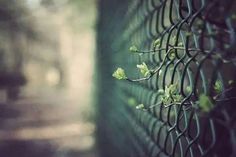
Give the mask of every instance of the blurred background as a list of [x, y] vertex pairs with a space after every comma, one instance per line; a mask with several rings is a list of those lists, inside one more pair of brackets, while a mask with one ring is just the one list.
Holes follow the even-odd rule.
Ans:
[[94, 58], [95, 54], [95, 35], [97, 9], [96, 4], [96, 0], [0, 0], [0, 108], [0, 156], [7, 157], [80, 157], [96, 157], [96, 151], [94, 135], [95, 129], [94, 120], [95, 110], [93, 105], [95, 100], [94, 75], [95, 62]]

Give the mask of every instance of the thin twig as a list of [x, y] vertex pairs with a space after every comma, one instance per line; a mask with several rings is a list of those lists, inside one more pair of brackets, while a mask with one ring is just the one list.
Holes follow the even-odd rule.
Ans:
[[218, 102], [225, 101], [229, 101], [235, 99], [236, 99], [236, 97], [233, 97], [229, 98], [220, 99], [214, 100]]
[[156, 69], [151, 71], [149, 75], [149, 76], [137, 79], [133, 79], [127, 78], [126, 80], [130, 81], [131, 82], [138, 82], [146, 80], [148, 80], [154, 75], [157, 73], [159, 73], [159, 72], [164, 65], [167, 59], [167, 57], [171, 51], [171, 50], [175, 48], [170, 48], [172, 49], [169, 49], [165, 55], [163, 60], [160, 66]]
[[232, 87], [227, 89], [226, 89], [220, 93], [215, 96], [214, 97], [213, 99], [215, 100], [222, 95], [232, 90], [234, 88]]
[[[164, 65], [167, 59], [167, 57], [171, 51], [175, 49], [180, 50], [187, 50], [185, 49], [187, 48], [183, 47], [168, 45], [172, 48], [168, 49], [168, 50], [164, 57], [164, 58], [160, 66], [157, 68], [153, 70], [150, 70], [150, 72], [149, 76], [141, 78], [135, 79], [127, 78], [125, 79], [131, 82], [139, 82], [143, 81], [148, 80], [157, 73], [159, 73], [159, 72]], [[164, 50], [166, 50], [166, 48], [159, 48], [161, 49], [156, 49], [149, 51], [136, 51], [135, 53], [143, 54], [146, 53], [151, 53], [158, 52]], [[211, 51], [206, 50], [204, 51], [200, 49], [187, 49], [188, 51], [192, 51], [201, 52], [210, 53]], [[221, 58], [224, 63], [229, 63], [230, 61], [228, 60], [224, 60], [226, 59]]]

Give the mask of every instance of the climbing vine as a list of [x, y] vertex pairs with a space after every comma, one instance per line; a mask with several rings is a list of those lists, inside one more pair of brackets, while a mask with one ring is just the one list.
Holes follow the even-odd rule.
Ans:
[[[146, 53], [149, 53], [154, 54], [164, 50], [166, 52], [163, 59], [158, 66], [152, 69], [144, 62], [140, 63], [142, 64], [137, 64], [136, 66], [140, 73], [142, 77], [140, 78], [132, 78], [128, 76], [123, 68], [119, 67], [116, 69], [112, 75], [115, 78], [119, 80], [126, 80], [130, 82], [140, 82], [145, 80], [149, 80], [151, 78], [156, 74], [160, 74], [161, 70], [166, 63], [166, 62], [170, 60], [174, 60], [176, 57], [176, 50], [189, 51], [189, 52], [193, 51], [198, 53], [203, 51], [201, 49], [193, 48], [186, 49], [183, 44], [182, 42], [179, 42], [176, 47], [170, 44], [169, 43], [168, 48], [160, 48], [161, 46], [161, 41], [162, 40], [158, 39], [153, 42], [153, 49], [147, 51], [141, 50], [140, 51], [136, 45], [132, 45], [129, 49], [129, 51], [133, 54], [137, 54], [142, 55]], [[161, 96], [160, 101], [161, 102], [156, 104], [162, 104], [166, 107], [170, 106], [171, 105], [177, 105], [182, 103], [184, 99], [183, 94], [182, 96], [178, 88], [178, 84], [177, 83], [173, 83], [173, 84], [168, 85], [163, 89], [159, 89], [158, 92]], [[198, 100], [194, 102], [194, 103], [198, 105], [198, 109], [202, 112], [210, 112], [214, 107], [214, 102], [218, 100], [219, 101], [218, 97], [223, 93], [225, 92], [223, 86], [222, 82], [220, 80], [216, 80], [214, 86], [213, 85], [214, 90], [217, 95], [213, 97], [213, 98], [204, 93], [200, 93], [199, 96]], [[216, 54], [211, 55], [214, 57], [222, 60], [222, 62], [227, 63], [231, 61], [227, 60], [226, 60], [222, 58], [218, 55]], [[136, 109], [141, 109], [145, 110], [147, 109], [144, 104], [138, 104], [137, 106], [136, 104]], [[190, 85], [186, 87], [186, 92], [190, 94], [192, 93], [192, 89]], [[174, 44], [176, 41], [176, 36], [175, 36], [171, 39]], [[228, 84], [231, 85], [233, 84], [233, 80], [229, 80]], [[204, 51], [205, 53], [209, 53], [209, 51]], [[154, 108], [155, 105], [150, 106]]]

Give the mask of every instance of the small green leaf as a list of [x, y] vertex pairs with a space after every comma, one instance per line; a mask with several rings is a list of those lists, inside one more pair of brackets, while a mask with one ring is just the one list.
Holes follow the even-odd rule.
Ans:
[[216, 92], [217, 93], [221, 93], [223, 90], [223, 85], [221, 81], [219, 80], [218, 79], [215, 83], [214, 88]]
[[129, 50], [131, 52], [138, 52], [138, 48], [134, 45], [130, 47]]
[[164, 93], [164, 94], [161, 99], [161, 101], [162, 101], [164, 105], [168, 105], [172, 103], [176, 104], [181, 102], [183, 99], [182, 95], [179, 94], [178, 89], [178, 85], [176, 84], [172, 84], [168, 86], [166, 86]]
[[176, 103], [180, 103], [183, 99], [182, 95], [178, 94], [172, 96], [173, 98], [173, 102]]
[[164, 95], [163, 96], [161, 99], [162, 102], [165, 106], [172, 103], [172, 100], [170, 96]]
[[169, 53], [169, 57], [172, 61], [173, 60], [176, 58], [175, 50], [173, 49], [171, 49]]
[[187, 86], [186, 88], [186, 92], [189, 93], [193, 92], [192, 91], [192, 90], [191, 86]]
[[160, 39], [156, 39], [153, 44], [154, 47], [159, 47], [160, 46], [160, 42], [161, 40]]
[[214, 106], [213, 105], [212, 101], [211, 101], [210, 97], [204, 94], [201, 94], [199, 98], [199, 105], [200, 109], [204, 112], [208, 112], [212, 110]]
[[163, 89], [159, 89], [158, 92], [159, 95], [163, 95], [165, 91]]
[[131, 96], [128, 100], [128, 105], [131, 106], [136, 106], [137, 104], [136, 100], [132, 97]]
[[150, 75], [150, 71], [147, 66], [146, 63], [143, 62], [142, 64], [138, 65], [137, 66], [137, 67], [140, 71], [143, 76], [146, 77], [149, 75]]
[[122, 68], [117, 68], [117, 69], [112, 75], [113, 77], [119, 80], [126, 79], [127, 79], [125, 72]]
[[183, 43], [181, 42], [179, 42], [178, 45], [178, 47], [183, 47]]
[[136, 109], [141, 110], [139, 109], [144, 109], [144, 104], [140, 104], [136, 106]]
[[178, 93], [178, 85], [176, 84], [170, 84], [167, 88], [166, 86], [166, 90], [165, 90], [167, 94], [173, 95]]

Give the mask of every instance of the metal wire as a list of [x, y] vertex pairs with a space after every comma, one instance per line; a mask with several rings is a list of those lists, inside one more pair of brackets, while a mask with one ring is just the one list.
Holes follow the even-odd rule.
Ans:
[[[211, 156], [218, 157], [222, 156], [236, 157], [236, 112], [235, 102], [236, 92], [235, 85], [236, 75], [236, 32], [236, 2], [232, 0], [133, 0], [126, 1], [111, 0], [99, 0], [99, 13], [97, 42], [98, 48], [97, 58], [98, 78], [98, 119], [97, 134], [101, 152], [101, 156], [120, 157], [196, 157]], [[160, 66], [169, 46], [173, 45], [177, 46], [181, 41], [185, 50], [176, 50], [174, 59], [169, 58], [161, 69], [161, 74], [156, 74], [148, 80], [139, 82], [115, 81], [111, 75], [116, 66], [124, 68], [129, 76], [140, 78], [135, 65], [145, 62], [152, 68]], [[173, 83], [178, 85], [179, 92], [184, 98], [180, 105], [165, 105], [159, 101], [161, 96], [158, 91]], [[129, 54], [128, 48], [135, 43], [141, 50], [153, 50], [153, 43], [156, 39], [160, 39], [160, 47], [167, 48], [156, 53], [147, 53], [140, 55]], [[214, 107], [208, 112], [202, 112], [196, 102], [199, 101], [199, 97], [202, 93], [217, 98], [214, 102]], [[147, 110], [138, 110], [129, 104], [128, 99], [134, 100], [138, 104], [144, 104]], [[224, 92], [217, 94], [213, 87], [216, 81], [220, 81]], [[191, 87], [191, 92], [186, 91], [187, 86]], [[189, 49], [197, 49], [200, 51], [189, 51]], [[172, 41], [175, 36], [176, 40]]]

